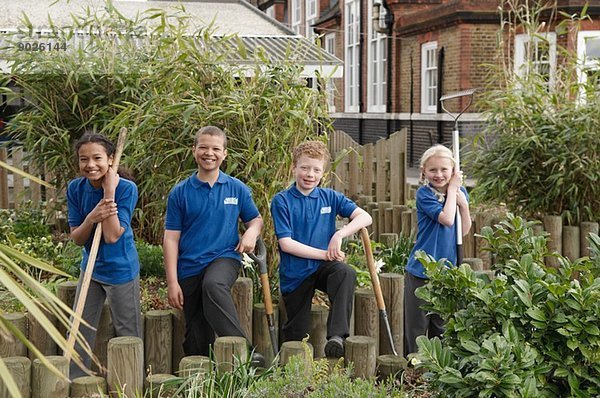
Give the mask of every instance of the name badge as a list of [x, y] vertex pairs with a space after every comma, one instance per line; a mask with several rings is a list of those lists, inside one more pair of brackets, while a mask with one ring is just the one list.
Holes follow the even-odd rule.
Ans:
[[327, 214], [331, 213], [331, 207], [329, 206], [327, 207], [322, 207], [320, 211], [320, 214]]
[[224, 205], [237, 205], [238, 203], [238, 198], [236, 197], [228, 197], [224, 199]]

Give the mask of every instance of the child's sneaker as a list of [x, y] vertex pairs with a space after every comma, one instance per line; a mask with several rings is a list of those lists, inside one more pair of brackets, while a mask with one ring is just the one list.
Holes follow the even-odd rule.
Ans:
[[327, 342], [324, 348], [325, 356], [331, 358], [341, 358], [344, 354], [344, 341], [342, 337], [336, 336], [332, 336]]
[[264, 368], [265, 366], [265, 359], [263, 355], [255, 351], [251, 353], [250, 364], [252, 367], [259, 368]]

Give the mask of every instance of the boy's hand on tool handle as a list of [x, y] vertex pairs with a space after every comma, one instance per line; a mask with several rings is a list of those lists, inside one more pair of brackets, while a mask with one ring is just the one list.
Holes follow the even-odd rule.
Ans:
[[169, 304], [174, 308], [182, 310], [183, 309], [184, 299], [182, 290], [178, 282], [173, 282], [168, 285], [168, 300]]
[[345, 257], [345, 253], [341, 249], [342, 239], [336, 232], [332, 237], [329, 243], [326, 258], [329, 261], [344, 261]]

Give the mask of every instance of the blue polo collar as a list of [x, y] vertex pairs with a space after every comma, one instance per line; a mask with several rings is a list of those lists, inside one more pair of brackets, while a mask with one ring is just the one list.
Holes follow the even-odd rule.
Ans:
[[85, 181], [84, 188], [86, 192], [95, 192], [102, 191], [102, 187], [98, 188], [95, 188], [91, 183], [89, 179], [85, 177], [81, 177], [85, 179]]
[[313, 198], [318, 198], [318, 196], [317, 191], [318, 187], [316, 187], [307, 195], [305, 195], [297, 189], [296, 184], [297, 183], [293, 183], [289, 188], [290, 191], [292, 195], [298, 198], [308, 197]]
[[[209, 185], [208, 183], [200, 180], [197, 175], [197, 171], [195, 171], [190, 178], [192, 185], [194, 188], [198, 188]], [[227, 182], [227, 177], [223, 172], [219, 170], [219, 175], [215, 183], [222, 184], [228, 183]]]

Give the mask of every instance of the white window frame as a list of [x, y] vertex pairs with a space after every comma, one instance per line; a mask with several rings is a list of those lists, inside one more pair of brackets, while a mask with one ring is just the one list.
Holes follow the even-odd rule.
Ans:
[[316, 36], [312, 27], [317, 18], [318, 12], [318, 6], [319, 8], [318, 0], [305, 0], [305, 5], [306, 25], [305, 34], [307, 38], [312, 38]]
[[360, 44], [360, 0], [345, 0], [344, 11], [344, 84], [344, 96], [345, 112], [359, 112], [360, 96], [359, 78], [360, 68], [359, 50]]
[[376, 31], [372, 19], [373, 0], [369, 0], [368, 5], [368, 35], [367, 39], [368, 45], [368, 60], [367, 79], [368, 83], [367, 104], [367, 112], [386, 112], [387, 92], [387, 64], [388, 60], [387, 47], [387, 36]]
[[437, 41], [431, 41], [421, 45], [421, 113], [437, 113], [438, 85], [437, 76], [438, 72], [437, 59]]
[[548, 60], [549, 68], [549, 76], [548, 83], [550, 88], [554, 86], [556, 74], [556, 54], [557, 50], [556, 41], [556, 33], [552, 32], [547, 33], [542, 33], [537, 35], [532, 38], [530, 34], [521, 34], [515, 35], [514, 64], [514, 73], [520, 77], [525, 77], [531, 72], [529, 68], [534, 68], [535, 73], [539, 73], [538, 66], [542, 63], [537, 60], [531, 59], [527, 59], [526, 54], [526, 47], [528, 46], [532, 39], [536, 46], [535, 49], [537, 53], [537, 43], [544, 41], [544, 40], [548, 42], [549, 48]]
[[298, 35], [302, 34], [301, 17], [301, 0], [291, 0], [290, 11], [290, 22], [291, 20], [290, 26], [293, 31]]
[[[577, 54], [579, 66], [577, 70], [578, 78], [578, 82], [583, 85], [583, 84], [587, 83], [587, 71], [591, 69], [594, 70], [600, 70], [600, 59], [587, 60], [586, 50], [587, 52], [586, 44], [588, 39], [600, 39], [600, 30], [596, 30], [592, 31], [582, 31], [578, 32], [577, 45]], [[581, 95], [585, 95], [582, 92]]]
[[[329, 78], [326, 82], [326, 88], [328, 107], [329, 112], [335, 112], [335, 102], [336, 88], [333, 79]], [[323, 36], [324, 49], [326, 52], [335, 56], [335, 33], [330, 33]]]

